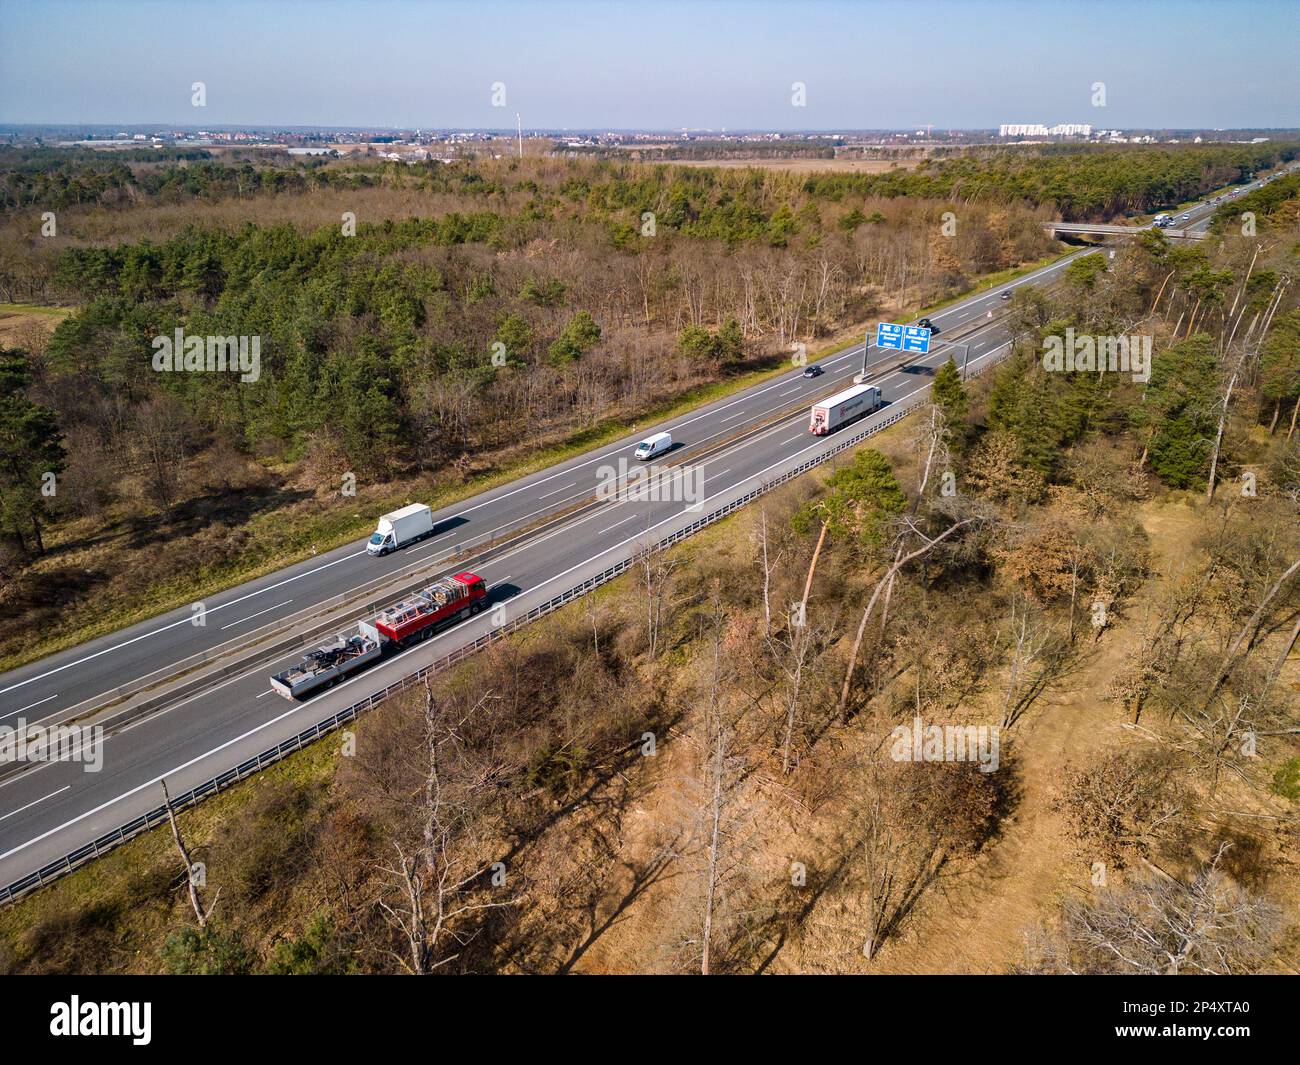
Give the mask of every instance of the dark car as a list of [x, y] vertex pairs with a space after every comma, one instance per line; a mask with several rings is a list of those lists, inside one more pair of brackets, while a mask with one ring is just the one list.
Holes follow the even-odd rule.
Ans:
[[801, 375], [805, 378], [816, 378], [824, 373], [823, 369], [817, 364], [811, 364], [806, 367]]
[[922, 328], [930, 329], [931, 334], [937, 336], [940, 332], [940, 328], [928, 318], [921, 318], [917, 324]]
[[1012, 297], [1012, 293], [1009, 289], [1000, 293], [1000, 299], [1004, 301], [1009, 301]]

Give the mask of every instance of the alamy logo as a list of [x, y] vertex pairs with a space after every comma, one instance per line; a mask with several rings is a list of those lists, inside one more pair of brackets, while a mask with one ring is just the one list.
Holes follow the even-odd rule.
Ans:
[[1148, 335], [1114, 336], [1076, 335], [1073, 327], [1068, 327], [1064, 336], [1052, 335], [1044, 339], [1043, 368], [1055, 372], [1126, 372], [1131, 374], [1133, 382], [1149, 381], [1152, 355], [1152, 337]]
[[142, 1046], [151, 1043], [151, 1003], [123, 1002], [82, 1002], [76, 994], [67, 1002], [56, 1002], [51, 1005], [50, 1034], [56, 1036], [131, 1036], [133, 1045]]
[[608, 502], [648, 500], [654, 502], [686, 502], [690, 511], [701, 509], [704, 498], [704, 476], [702, 467], [631, 466], [625, 458], [620, 458], [617, 465], [601, 465], [597, 471], [598, 485], [596, 495], [599, 500]]
[[13, 724], [0, 726], [0, 764], [12, 762], [82, 762], [84, 772], [99, 772], [103, 766], [104, 726], [53, 725], [47, 726], [38, 725], [28, 726], [25, 718], [19, 717]]
[[226, 372], [239, 373], [241, 381], [247, 383], [256, 382], [260, 377], [260, 336], [187, 336], [179, 326], [171, 337], [163, 335], [155, 336], [151, 342], [154, 350], [152, 365], [156, 372]]
[[897, 762], [979, 762], [980, 772], [993, 772], [999, 767], [1000, 729], [996, 726], [925, 725], [918, 715], [910, 726], [898, 725], [892, 731], [891, 757]]

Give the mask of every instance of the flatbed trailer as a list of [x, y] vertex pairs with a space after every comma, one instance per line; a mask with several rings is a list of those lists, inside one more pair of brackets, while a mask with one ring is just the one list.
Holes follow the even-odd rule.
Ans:
[[396, 649], [406, 647], [431, 636], [446, 622], [463, 620], [479, 612], [485, 604], [487, 592], [484, 579], [468, 571], [435, 582], [381, 612], [373, 618], [361, 621], [354, 632], [340, 633], [330, 642], [306, 654], [300, 663], [270, 677], [272, 688], [287, 699], [298, 699], [331, 686], [347, 676], [366, 668], [380, 657]]
[[306, 654], [298, 664], [270, 677], [272, 688], [287, 699], [297, 699], [334, 684], [345, 677], [364, 668], [380, 656], [383, 644], [377, 636], [366, 632], [364, 624], [354, 633], [340, 633], [329, 643]]

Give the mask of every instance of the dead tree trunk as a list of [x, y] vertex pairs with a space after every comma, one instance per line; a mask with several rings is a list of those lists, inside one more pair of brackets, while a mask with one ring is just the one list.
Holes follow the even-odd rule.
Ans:
[[953, 525], [932, 540], [927, 541], [922, 547], [900, 558], [892, 564], [886, 574], [877, 584], [861, 618], [855, 637], [840, 694], [838, 710], [842, 720], [845, 718], [852, 679], [865, 630], [876, 603], [888, 581], [908, 563], [926, 554], [957, 530], [979, 519], [967, 518]]
[[212, 904], [205, 910], [199, 893], [194, 865], [181, 833], [165, 780], [161, 782], [167, 814], [175, 843], [184, 864], [189, 897], [200, 931], [205, 927], [215, 908], [217, 896], [213, 898]]

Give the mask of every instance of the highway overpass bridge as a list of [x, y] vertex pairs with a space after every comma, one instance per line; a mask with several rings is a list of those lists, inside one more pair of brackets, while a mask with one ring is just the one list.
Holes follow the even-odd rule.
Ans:
[[[1071, 223], [1056, 221], [1043, 223], [1043, 227], [1056, 236], [1068, 234], [1073, 235], [1118, 236], [1131, 235], [1152, 227], [1148, 226], [1141, 227], [1092, 223]], [[1168, 228], [1161, 231], [1167, 239], [1188, 239], [1197, 240], [1202, 239], [1208, 234], [1201, 230]]]

